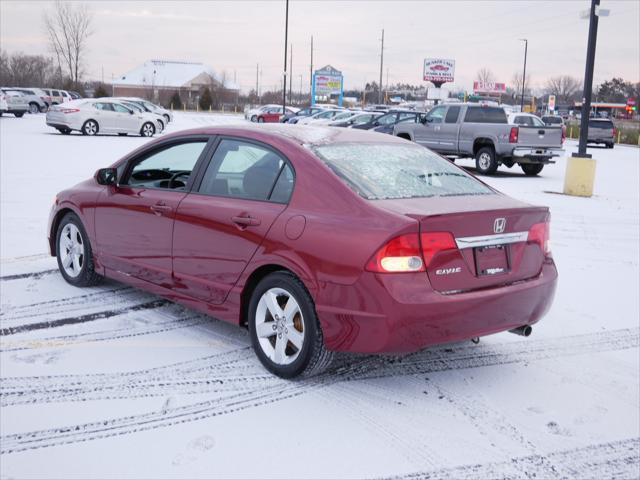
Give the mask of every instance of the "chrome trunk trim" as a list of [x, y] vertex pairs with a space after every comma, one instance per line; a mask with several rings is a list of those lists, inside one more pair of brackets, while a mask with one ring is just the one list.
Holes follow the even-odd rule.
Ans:
[[528, 231], [523, 232], [519, 232], [500, 234], [469, 237], [464, 237], [456, 238], [456, 243], [459, 249], [478, 247], [493, 245], [499, 245], [524, 242], [528, 239]]

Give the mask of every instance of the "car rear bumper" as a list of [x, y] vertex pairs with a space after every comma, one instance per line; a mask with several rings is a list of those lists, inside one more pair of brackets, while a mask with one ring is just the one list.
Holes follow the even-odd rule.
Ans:
[[549, 258], [544, 263], [540, 275], [532, 279], [500, 287], [446, 295], [431, 290], [425, 273], [391, 274], [376, 274], [365, 272], [354, 285], [347, 286], [326, 283], [319, 291], [316, 302], [327, 348], [331, 350], [367, 353], [400, 353], [416, 351], [431, 345], [459, 341], [509, 330], [524, 325], [533, 325], [547, 312], [553, 300], [557, 281], [557, 271], [553, 260]]
[[512, 156], [521, 163], [525, 163], [529, 162], [534, 163], [556, 163], [550, 160], [550, 158], [556, 157], [565, 151], [561, 148], [546, 148], [524, 147], [516, 147], [513, 151]]

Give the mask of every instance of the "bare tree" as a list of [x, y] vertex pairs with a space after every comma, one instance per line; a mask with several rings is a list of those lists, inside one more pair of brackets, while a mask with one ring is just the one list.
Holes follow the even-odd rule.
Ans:
[[[511, 81], [513, 90], [514, 90], [517, 96], [522, 95], [523, 87], [523, 78], [522, 73], [515, 72], [513, 76]], [[527, 74], [524, 84], [525, 95], [530, 92], [530, 75]]]
[[476, 80], [482, 83], [490, 83], [495, 82], [495, 77], [493, 73], [490, 69], [484, 67], [479, 70], [478, 71], [476, 75]]
[[91, 28], [92, 16], [86, 4], [74, 5], [58, 0], [55, 4], [53, 10], [44, 14], [45, 29], [52, 49], [56, 57], [60, 71], [66, 71], [72, 82], [77, 85], [81, 76], [84, 58], [88, 39], [91, 34]]
[[5, 52], [0, 52], [0, 85], [13, 86], [42, 86], [47, 85], [54, 81], [55, 71], [54, 63], [52, 59], [38, 55], [27, 55], [20, 52], [9, 54]]
[[565, 103], [577, 99], [576, 97], [580, 94], [581, 82], [576, 78], [566, 75], [548, 78], [545, 88], [545, 92], [548, 94], [556, 95], [558, 102]]

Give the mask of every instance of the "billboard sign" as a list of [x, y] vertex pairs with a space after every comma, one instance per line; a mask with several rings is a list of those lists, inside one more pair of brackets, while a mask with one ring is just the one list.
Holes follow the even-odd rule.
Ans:
[[555, 110], [556, 102], [556, 96], [554, 95], [549, 95], [548, 102], [548, 109], [551, 113], [552, 112]]
[[315, 104], [317, 100], [324, 102], [329, 101], [332, 96], [338, 95], [338, 104], [342, 106], [343, 94], [343, 74], [328, 64], [327, 66], [315, 71], [313, 75], [312, 88], [312, 103]]
[[482, 93], [497, 94], [501, 94], [506, 92], [506, 83], [488, 82], [474, 81], [473, 88], [474, 93]]
[[423, 80], [437, 83], [454, 82], [455, 66], [455, 60], [451, 59], [442, 59], [428, 58], [424, 60], [423, 76]]

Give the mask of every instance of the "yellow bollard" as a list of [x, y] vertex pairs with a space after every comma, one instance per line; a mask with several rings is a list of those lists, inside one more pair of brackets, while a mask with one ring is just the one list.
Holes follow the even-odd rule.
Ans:
[[564, 188], [563, 192], [567, 195], [590, 197], [592, 196], [595, 176], [596, 163], [595, 159], [590, 158], [574, 157], [567, 157], [567, 165], [565, 175]]
[[573, 136], [573, 126], [570, 127], [570, 131], [569, 138], [571, 138], [572, 140]]
[[620, 144], [621, 134], [621, 130], [618, 130], [617, 135], [617, 143]]

